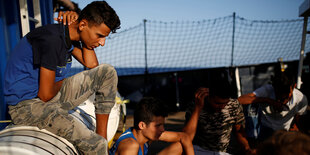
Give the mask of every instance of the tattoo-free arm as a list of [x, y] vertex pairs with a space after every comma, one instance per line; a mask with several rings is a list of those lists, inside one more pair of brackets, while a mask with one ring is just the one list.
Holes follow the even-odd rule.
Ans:
[[193, 140], [195, 135], [197, 126], [200, 113], [202, 110], [204, 106], [205, 97], [209, 95], [209, 89], [207, 88], [200, 88], [196, 91], [195, 96], [195, 107], [189, 120], [186, 124], [183, 129], [183, 133], [184, 131], [188, 136], [189, 134], [190, 139]]
[[248, 140], [246, 138], [244, 128], [243, 129], [242, 125], [238, 124], [236, 125], [234, 125], [234, 131], [236, 132], [236, 136], [238, 141], [241, 145], [246, 153], [253, 154], [254, 154], [256, 150], [251, 149], [249, 145]]
[[282, 104], [272, 99], [265, 97], [258, 97], [253, 93], [248, 93], [250, 94], [246, 94], [239, 97], [238, 100], [240, 104], [244, 105], [256, 103], [267, 103], [271, 105], [278, 106], [279, 106]]
[[119, 144], [115, 154], [120, 155], [137, 155], [139, 150], [139, 145], [137, 141], [132, 138], [129, 138], [122, 140]]
[[96, 114], [96, 133], [100, 135], [106, 139], [107, 139], [107, 126], [109, 115], [110, 114]]
[[181, 144], [185, 154], [189, 155], [194, 154], [194, 150], [193, 148], [192, 141], [195, 135], [198, 121], [200, 113], [203, 108], [204, 104], [204, 101], [205, 97], [209, 95], [209, 89], [207, 88], [200, 88], [196, 91], [195, 96], [195, 107], [193, 112], [189, 120], [186, 124], [183, 129], [183, 132], [171, 132], [167, 131], [163, 132], [159, 139], [160, 140], [168, 142], [180, 142], [180, 144]]
[[72, 54], [75, 58], [76, 59], [83, 65], [88, 68], [94, 68], [98, 66], [99, 65], [98, 60], [96, 56], [96, 54], [94, 50], [90, 50], [86, 48], [82, 47], [82, 49], [77, 47], [74, 47], [73, 52], [72, 50]]
[[172, 143], [177, 142], [179, 142], [182, 146], [182, 148], [184, 152], [184, 154], [189, 155], [194, 155], [194, 151], [192, 143], [192, 139], [190, 139], [190, 136], [184, 132], [180, 132], [164, 131], [159, 138], [159, 140]]
[[55, 82], [55, 71], [48, 69], [44, 67], [40, 67], [39, 85], [39, 90], [37, 95], [42, 101], [46, 102], [53, 98], [58, 92], [60, 89], [63, 81]]

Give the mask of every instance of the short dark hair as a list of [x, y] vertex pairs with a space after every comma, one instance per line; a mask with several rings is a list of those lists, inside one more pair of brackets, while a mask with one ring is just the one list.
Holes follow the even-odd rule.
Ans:
[[212, 81], [209, 86], [209, 91], [210, 97], [214, 97], [216, 96], [224, 99], [231, 98], [233, 94], [233, 90], [231, 89], [233, 89], [231, 83], [227, 80], [219, 80], [217, 81]]
[[229, 74], [229, 71], [225, 68], [220, 68], [212, 70], [211, 69], [211, 73], [208, 79], [208, 83], [207, 87], [209, 88], [209, 95], [210, 97], [214, 97], [216, 96], [223, 99], [227, 99], [232, 97], [234, 92], [232, 84], [232, 80]]
[[112, 7], [105, 1], [94, 1], [86, 6], [81, 12], [78, 19], [79, 23], [82, 19], [85, 19], [91, 23], [89, 24], [94, 24], [99, 25], [103, 23], [109, 27], [110, 28], [112, 33], [115, 33], [118, 28], [119, 30], [120, 26], [120, 21], [118, 16]]
[[167, 117], [168, 113], [167, 109], [163, 102], [160, 100], [156, 98], [152, 97], [145, 97], [141, 99], [141, 100], [136, 106], [136, 108], [134, 112], [134, 127], [135, 129], [139, 129], [138, 125], [141, 121], [146, 123], [147, 125], [152, 122], [155, 116], [157, 117], [161, 116], [163, 117]]
[[295, 81], [294, 75], [293, 75], [288, 72], [280, 72], [282, 73], [275, 74], [275, 75], [272, 79], [272, 86], [274, 87], [275, 91], [279, 92], [281, 94], [289, 94], [291, 89], [291, 87], [293, 87], [294, 86], [296, 82]]

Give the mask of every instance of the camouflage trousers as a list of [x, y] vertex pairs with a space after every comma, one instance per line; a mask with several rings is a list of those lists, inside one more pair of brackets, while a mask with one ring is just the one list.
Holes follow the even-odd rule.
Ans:
[[109, 65], [103, 64], [93, 69], [84, 71], [77, 74], [64, 80], [61, 88], [57, 95], [48, 102], [44, 102], [37, 98], [23, 101], [14, 106], [9, 106], [9, 110], [13, 123], [19, 125], [23, 125], [36, 126], [41, 129], [45, 129], [68, 140], [81, 151], [86, 154], [107, 154], [108, 147], [107, 140], [89, 129], [83, 124], [68, 114], [68, 111], [74, 108], [82, 103], [94, 93], [96, 97], [94, 102], [96, 114], [109, 114], [109, 113], [115, 102], [118, 78], [115, 69]]

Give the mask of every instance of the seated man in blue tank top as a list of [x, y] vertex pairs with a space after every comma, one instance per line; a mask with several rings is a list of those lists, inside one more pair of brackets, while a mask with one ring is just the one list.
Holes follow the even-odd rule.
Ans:
[[179, 132], [165, 131], [164, 126], [165, 117], [167, 116], [167, 112], [164, 107], [162, 102], [157, 99], [150, 97], [146, 97], [141, 100], [138, 104], [135, 110], [134, 115], [134, 127], [130, 128], [123, 133], [115, 143], [112, 147], [109, 152], [110, 155], [130, 154], [131, 155], [146, 155], [148, 151], [148, 147], [152, 142], [158, 140], [173, 143], [159, 153], [164, 155], [169, 154], [181, 154], [183, 153], [189, 155], [194, 154], [192, 142], [196, 131], [197, 123], [200, 112], [204, 105], [204, 99], [208, 94], [208, 88], [199, 88], [195, 95], [195, 107], [190, 119], [187, 123], [183, 129], [183, 132]]

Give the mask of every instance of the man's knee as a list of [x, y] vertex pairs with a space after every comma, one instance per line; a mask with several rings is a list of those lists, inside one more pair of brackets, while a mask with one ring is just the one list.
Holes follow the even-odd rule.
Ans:
[[108, 64], [102, 64], [95, 68], [95, 75], [93, 76], [97, 77], [95, 83], [96, 81], [98, 85], [107, 85], [116, 86], [118, 81], [118, 78], [117, 73], [114, 67]]
[[83, 152], [85, 154], [94, 155], [99, 154], [97, 155], [108, 154], [107, 149], [108, 151], [108, 144], [107, 140], [100, 136], [101, 135], [97, 135], [95, 136], [94, 136], [90, 139], [81, 139], [80, 143], [78, 145], [79, 150]]
[[180, 135], [181, 139], [181, 143], [184, 144], [192, 144], [192, 141], [189, 135], [185, 133], [183, 133]]
[[106, 64], [102, 64], [98, 66], [99, 70], [103, 71], [101, 73], [105, 74], [107, 77], [116, 77], [117, 79], [117, 73], [115, 69], [112, 65]]
[[176, 142], [171, 144], [170, 145], [158, 153], [158, 155], [162, 155], [173, 154], [179, 155], [183, 154], [183, 148], [181, 143], [180, 142]]

